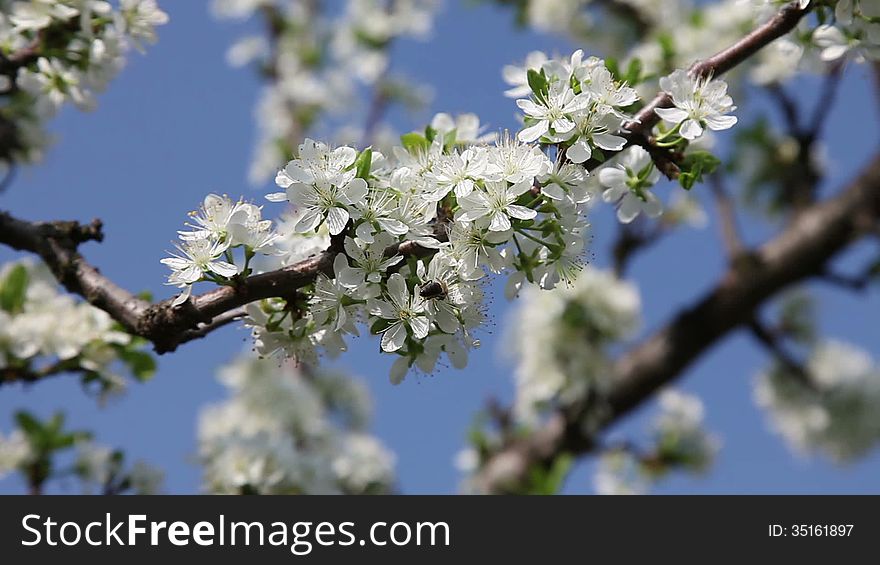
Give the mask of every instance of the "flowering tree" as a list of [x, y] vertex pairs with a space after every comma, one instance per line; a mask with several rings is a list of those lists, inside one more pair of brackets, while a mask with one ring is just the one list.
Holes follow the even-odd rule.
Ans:
[[[866, 0], [725, 0], [708, 4], [661, 0], [527, 0], [509, 3], [523, 24], [566, 36], [584, 47], [560, 58], [533, 51], [524, 62], [501, 70], [522, 121], [513, 131], [487, 132], [475, 115], [436, 114], [430, 123], [398, 137], [384, 121], [390, 106], [426, 104], [423, 88], [393, 74], [389, 46], [400, 37], [425, 38], [437, 7], [431, 0], [350, 0], [339, 15], [319, 2], [288, 0], [216, 0], [212, 10], [221, 18], [255, 18], [265, 33], [243, 38], [227, 53], [231, 65], [254, 67], [265, 86], [257, 109], [259, 136], [249, 175], [256, 184], [273, 176], [278, 189], [259, 203], [209, 193], [179, 232], [175, 252], [162, 260], [175, 296], [159, 302], [128, 292], [100, 273], [78, 250], [82, 244], [104, 238], [101, 222], [30, 221], [0, 211], [0, 242], [32, 257], [6, 265], [0, 273], [0, 385], [71, 373], [102, 397], [120, 391], [128, 377], [148, 379], [160, 356], [235, 322], [251, 329], [254, 351], [219, 372], [232, 397], [202, 412], [198, 435], [207, 491], [230, 493], [394, 492], [393, 455], [367, 431], [369, 398], [359, 381], [322, 369], [323, 358], [335, 358], [361, 333], [377, 336], [379, 355], [393, 356], [390, 381], [467, 363], [487, 322], [487, 280], [500, 277], [516, 311], [512, 339], [516, 346], [516, 400], [510, 408], [492, 404], [460, 457], [467, 492], [556, 492], [574, 458], [593, 452], [602, 456], [595, 487], [601, 492], [642, 492], [670, 470], [706, 470], [721, 443], [704, 428], [701, 400], [666, 387], [698, 358], [738, 328], [748, 330], [772, 355], [773, 365], [756, 379], [755, 397], [790, 444], [840, 460], [861, 456], [880, 439], [880, 368], [853, 346], [816, 336], [807, 294], [787, 292], [819, 276], [854, 291], [869, 285], [878, 271], [876, 260], [855, 277], [832, 272], [829, 262], [855, 241], [880, 234], [880, 162], [876, 157], [846, 185], [825, 198], [817, 191], [825, 170], [819, 151], [823, 124], [845, 65], [874, 64], [880, 4]], [[0, 1], [0, 153], [9, 183], [16, 168], [38, 161], [46, 148], [45, 124], [67, 101], [87, 110], [124, 64], [130, 46], [143, 51], [169, 17], [151, 0]], [[639, 343], [623, 348], [640, 323], [640, 297], [626, 270], [634, 256], [683, 226], [707, 221], [692, 191], [708, 191], [715, 200], [728, 266], [716, 285]], [[59, 473], [55, 453], [70, 448], [80, 452], [71, 471], [89, 488], [111, 493], [156, 491], [158, 471], [94, 443], [89, 433], [65, 431], [61, 415], [46, 423], [20, 411], [14, 432], [0, 439], [0, 472], [19, 470], [36, 493]], [[614, 206], [620, 227], [609, 272], [587, 262], [590, 215], [598, 206]], [[660, 408], [649, 438], [615, 443], [604, 441], [604, 429], [656, 394]], [[757, 248], [746, 245], [737, 228], [735, 196], [764, 214], [779, 233]], [[825, 76], [819, 101], [809, 119], [784, 83], [805, 72]], [[775, 131], [746, 103], [756, 90], [767, 90], [782, 108], [788, 131]], [[676, 194], [665, 204], [655, 190], [666, 182]], [[362, 117], [352, 102], [362, 94], [370, 100]], [[744, 188], [735, 195], [726, 188], [733, 181]]]

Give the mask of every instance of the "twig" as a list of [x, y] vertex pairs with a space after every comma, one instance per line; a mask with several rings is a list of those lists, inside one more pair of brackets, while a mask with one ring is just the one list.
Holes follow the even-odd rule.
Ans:
[[832, 65], [825, 77], [821, 93], [817, 102], [808, 128], [805, 134], [810, 143], [815, 140], [820, 136], [822, 128], [833, 106], [834, 101], [839, 85], [842, 81], [842, 72], [844, 67], [842, 61]]
[[628, 267], [631, 261], [637, 253], [646, 249], [656, 243], [667, 231], [667, 225], [660, 221], [650, 223], [646, 220], [638, 220], [631, 224], [620, 224], [617, 238], [612, 246], [613, 268], [616, 277], [620, 279], [624, 278]]
[[780, 335], [767, 327], [755, 316], [749, 321], [748, 326], [751, 333], [762, 346], [777, 359], [788, 372], [809, 388], [814, 388], [815, 386], [811, 380], [808, 372], [802, 363], [790, 352], [786, 348]]
[[6, 173], [0, 181], [0, 194], [4, 193], [14, 181], [17, 175], [17, 165], [13, 162], [9, 161], [7, 165], [7, 169]]
[[861, 273], [857, 275], [848, 275], [834, 272], [830, 268], [823, 271], [819, 276], [819, 280], [839, 287], [848, 290], [861, 292], [867, 289], [870, 284], [878, 279], [873, 268], [870, 266]]
[[717, 171], [710, 176], [710, 185], [718, 213], [722, 242], [725, 248], [728, 258], [731, 262], [741, 256], [745, 250], [745, 246], [740, 235], [738, 224], [735, 213], [735, 206], [725, 187], [722, 174]]
[[[703, 78], [711, 76], [718, 76], [732, 69], [778, 38], [790, 32], [804, 16], [810, 11], [812, 4], [804, 8], [800, 8], [798, 0], [784, 5], [775, 16], [729, 47], [702, 61], [694, 64], [689, 71], [690, 76]], [[633, 120], [625, 126], [629, 132], [647, 134], [659, 120], [656, 109], [670, 106], [672, 102], [670, 96], [665, 93], [659, 94], [636, 114]]]
[[773, 84], [765, 88], [779, 108], [785, 119], [790, 134], [796, 137], [800, 136], [801, 132], [799, 109], [796, 103], [788, 94], [780, 84]]
[[13, 367], [11, 366], [0, 368], [0, 385], [18, 382], [33, 383], [49, 377], [69, 373], [87, 373], [89, 370], [76, 364], [71, 364], [69, 361], [59, 360], [44, 367], [36, 369], [24, 367]]

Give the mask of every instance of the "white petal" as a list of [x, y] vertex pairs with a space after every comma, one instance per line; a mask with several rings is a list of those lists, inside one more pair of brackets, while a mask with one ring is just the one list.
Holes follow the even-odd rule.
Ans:
[[321, 223], [322, 215], [320, 211], [316, 209], [311, 209], [298, 219], [294, 227], [295, 231], [298, 233], [305, 233], [313, 230]]
[[560, 134], [565, 133], [571, 131], [575, 127], [575, 123], [570, 120], [566, 118], [555, 119], [551, 124], [552, 128], [556, 134]]
[[625, 184], [628, 177], [624, 170], [614, 167], [607, 167], [599, 170], [599, 180], [602, 185], [609, 187], [617, 187]]
[[536, 117], [540, 117], [546, 114], [546, 108], [538, 105], [531, 100], [527, 99], [521, 99], [516, 101], [517, 106], [526, 114], [530, 116]]
[[333, 207], [328, 210], [327, 221], [328, 227], [331, 235], [337, 235], [345, 229], [349, 219], [349, 213], [346, 209], [338, 207]]
[[159, 262], [165, 265], [174, 270], [180, 271], [186, 268], [192, 263], [188, 260], [176, 257], [162, 258]]
[[364, 276], [362, 271], [347, 266], [337, 273], [337, 278], [342, 285], [348, 288], [356, 288], [364, 284], [365, 281]]
[[357, 238], [366, 243], [370, 244], [374, 242], [373, 227], [370, 222], [364, 221], [358, 225], [355, 231], [355, 234]]
[[238, 274], [238, 268], [233, 264], [223, 261], [214, 261], [207, 264], [209, 270], [221, 276], [228, 278]]
[[368, 186], [365, 180], [361, 178], [354, 178], [346, 187], [343, 192], [348, 201], [348, 203], [353, 205], [361, 202], [366, 196], [368, 192]]
[[392, 352], [399, 350], [405, 342], [407, 335], [406, 328], [402, 322], [397, 322], [388, 328], [383, 334], [381, 341], [381, 347], [383, 351]]
[[388, 292], [391, 297], [398, 300], [400, 302], [405, 302], [409, 300], [410, 295], [404, 279], [399, 273], [393, 273], [389, 278], [387, 284]]
[[626, 143], [626, 139], [622, 137], [607, 133], [602, 134], [597, 134], [593, 136], [593, 140], [596, 145], [603, 149], [617, 151], [622, 150]]
[[416, 339], [422, 339], [426, 337], [430, 327], [430, 323], [427, 317], [423, 316], [418, 316], [410, 319], [410, 326]]
[[537, 211], [523, 206], [517, 205], [510, 205], [505, 209], [508, 215], [514, 218], [525, 220], [531, 219], [537, 216]]
[[728, 129], [734, 126], [737, 122], [737, 116], [713, 116], [706, 118], [707, 126], [711, 129], [716, 131]]
[[628, 195], [622, 199], [617, 212], [617, 217], [621, 223], [627, 224], [633, 221], [639, 214], [642, 210], [641, 201], [634, 195]]
[[565, 196], [565, 191], [559, 184], [555, 183], [551, 183], [541, 188], [543, 194], [550, 198], [554, 200], [562, 200]]
[[408, 226], [399, 220], [388, 218], [381, 218], [377, 221], [383, 229], [394, 235], [400, 236], [406, 234], [409, 230]]
[[663, 211], [661, 202], [652, 194], [648, 193], [646, 196], [646, 200], [642, 204], [643, 211], [648, 217], [655, 218], [661, 215]]
[[390, 382], [395, 385], [399, 384], [404, 380], [409, 368], [409, 357], [399, 357], [393, 364], [390, 371]]
[[275, 193], [271, 193], [265, 196], [268, 201], [275, 202], [284, 202], [288, 201], [287, 192], [277, 192]]
[[584, 139], [577, 139], [579, 140], [567, 149], [565, 155], [572, 162], [580, 164], [591, 158], [591, 148]]
[[548, 131], [549, 125], [548, 121], [543, 120], [530, 127], [526, 128], [519, 132], [518, 137], [519, 140], [524, 143], [530, 143], [537, 140]]
[[676, 108], [658, 108], [654, 110], [659, 117], [667, 122], [676, 124], [688, 118], [688, 113], [682, 109]]
[[386, 319], [396, 319], [397, 314], [393, 306], [383, 300], [369, 299], [366, 306], [371, 315], [377, 316]]
[[502, 212], [496, 212], [492, 217], [488, 230], [497, 232], [509, 230], [511, 227], [510, 221], [507, 215]]
[[178, 306], [184, 303], [191, 296], [192, 292], [192, 286], [188, 285], [184, 289], [171, 303], [172, 307]]
[[689, 140], [693, 140], [697, 138], [702, 134], [703, 130], [702, 126], [695, 120], [689, 119], [684, 121], [680, 130], [682, 137]]

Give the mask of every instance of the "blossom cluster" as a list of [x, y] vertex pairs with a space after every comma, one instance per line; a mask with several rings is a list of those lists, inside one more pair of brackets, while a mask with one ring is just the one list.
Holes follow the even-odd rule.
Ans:
[[550, 292], [541, 292], [531, 288], [524, 292], [513, 321], [509, 349], [516, 354], [516, 394], [514, 413], [518, 420], [527, 425], [534, 425], [547, 410], [587, 396], [590, 391], [604, 392], [610, 383], [608, 346], [631, 336], [638, 327], [640, 316], [640, 298], [637, 289], [630, 283], [619, 280], [611, 273], [587, 266], [580, 274], [570, 288], [560, 288]]
[[815, 452], [838, 462], [850, 461], [865, 453], [880, 441], [880, 368], [866, 352], [851, 345], [832, 340], [818, 343], [814, 348], [804, 368], [803, 374], [793, 374], [791, 369], [778, 365], [758, 375], [754, 383], [754, 397], [757, 404], [765, 410], [772, 426], [792, 448], [803, 453]]
[[33, 451], [24, 433], [20, 429], [16, 429], [6, 435], [0, 432], [0, 480], [9, 474], [26, 465], [33, 459]]
[[41, 122], [55, 115], [62, 105], [69, 102], [85, 110], [95, 107], [95, 94], [103, 90], [125, 64], [126, 51], [131, 47], [143, 51], [144, 44], [156, 41], [155, 27], [167, 23], [168, 17], [157, 5], [155, 0], [119, 0], [118, 5], [102, 0], [3, 0], [0, 4], [0, 53], [11, 64], [5, 64], [0, 75], [0, 97], [4, 116], [15, 126], [17, 139], [13, 154], [0, 156], [7, 161], [18, 160], [32, 161], [39, 158], [46, 137]]
[[199, 456], [204, 469], [204, 488], [211, 493], [308, 494], [372, 494], [389, 492], [394, 486], [394, 457], [378, 440], [366, 431], [370, 416], [369, 395], [360, 382], [344, 375], [278, 361], [242, 356], [222, 369], [218, 378], [230, 389], [231, 397], [227, 401], [204, 408], [199, 420]]
[[[585, 189], [586, 174], [577, 164], [554, 165], [541, 150], [506, 137], [494, 146], [458, 143], [456, 129], [444, 133], [429, 127], [425, 135], [408, 133], [388, 157], [370, 148], [359, 153], [351, 147], [334, 148], [308, 139], [299, 147], [299, 156], [278, 173], [276, 181], [285, 191], [269, 195], [269, 200], [294, 202], [297, 211], [291, 227], [294, 234], [326, 233], [341, 240], [343, 251], [336, 256], [331, 277], [320, 275], [312, 288], [301, 291], [304, 307], [296, 317], [287, 301], [271, 300], [250, 306], [249, 312], [259, 351], [265, 355], [279, 348], [299, 358], [312, 359], [316, 344], [332, 354], [345, 348], [343, 335], [359, 333], [358, 322], [365, 322], [372, 333], [382, 333], [381, 350], [400, 355], [392, 370], [392, 380], [398, 383], [412, 366], [429, 373], [444, 353], [455, 367], [464, 366], [468, 350], [480, 343], [472, 334], [484, 319], [482, 279], [486, 274], [515, 270], [508, 284], [511, 295], [527, 280], [551, 289], [561, 280], [571, 280], [579, 268], [586, 223], [581, 212], [590, 195]], [[428, 256], [404, 258], [398, 249], [416, 243]], [[542, 184], [555, 185], [557, 199], [545, 195]]]
[[78, 372], [82, 374], [84, 384], [95, 385], [102, 394], [120, 392], [126, 386], [120, 370], [124, 365], [138, 379], [148, 378], [155, 368], [151, 357], [142, 350], [143, 342], [126, 333], [107, 313], [60, 291], [58, 284], [45, 264], [26, 261], [6, 263], [0, 270], [0, 368], [22, 373], [24, 381], [30, 374], [36, 377], [64, 372]]
[[835, 6], [833, 24], [822, 24], [813, 31], [812, 42], [821, 49], [820, 56], [823, 61], [835, 61], [845, 57], [850, 57], [859, 62], [867, 60], [875, 61], [880, 59], [880, 4], [874, 0], [838, 0]]
[[[279, 352], [313, 364], [321, 351], [333, 356], [346, 349], [346, 335], [359, 335], [361, 326], [381, 335], [380, 350], [399, 356], [391, 369], [392, 382], [400, 382], [410, 369], [431, 373], [443, 356], [457, 369], [466, 365], [469, 350], [480, 344], [474, 334], [486, 320], [482, 282], [488, 274], [507, 274], [506, 295], [512, 299], [526, 283], [548, 289], [573, 284], [583, 265], [588, 208], [596, 192], [616, 207], [619, 220], [630, 223], [642, 212], [657, 217], [663, 209], [650, 189], [660, 176], [650, 155], [640, 146], [628, 147], [622, 131], [638, 98], [634, 90], [612, 74], [606, 62], [578, 51], [566, 59], [542, 59], [538, 68], [507, 69], [516, 95], [527, 95], [516, 102], [524, 112], [524, 128], [515, 135], [484, 135], [477, 116], [438, 114], [424, 131], [401, 135], [401, 144], [383, 152], [370, 146], [360, 151], [346, 145], [335, 147], [307, 138], [274, 180], [283, 191], [267, 195], [268, 201], [294, 204], [294, 211], [275, 232], [258, 207], [211, 194], [195, 217], [194, 231], [181, 232], [180, 254], [162, 261], [172, 269], [168, 283], [184, 289], [173, 304], [185, 302], [195, 281], [234, 285], [253, 272], [282, 267], [319, 251], [333, 252], [333, 270], [290, 296], [249, 304], [247, 321], [261, 356]], [[692, 79], [681, 70], [664, 79], [675, 105], [660, 116], [674, 125], [658, 136], [658, 143], [686, 147], [705, 128], [724, 129], [736, 122], [724, 81]], [[244, 263], [236, 264], [231, 250], [244, 247]], [[271, 257], [251, 264], [250, 259], [259, 254]], [[588, 171], [599, 163], [598, 175]], [[603, 151], [616, 152], [606, 160]]]
[[[225, 195], [208, 194], [199, 209], [190, 213], [191, 222], [186, 225], [191, 229], [178, 231], [179, 241], [176, 245], [177, 252], [160, 261], [172, 270], [168, 277], [167, 284], [184, 289], [174, 300], [172, 305], [180, 305], [190, 297], [194, 283], [210, 280], [218, 284], [233, 284], [236, 277], [250, 275], [250, 261], [256, 255], [272, 255], [280, 253], [273, 245], [278, 237], [270, 220], [263, 220], [261, 207], [240, 200], [235, 202]], [[236, 257], [235, 250], [241, 250], [240, 256]]]
[[594, 480], [595, 491], [599, 494], [617, 495], [624, 494], [644, 494], [658, 481], [672, 470], [681, 470], [700, 473], [706, 470], [713, 460], [720, 446], [718, 438], [704, 429], [704, 407], [699, 397], [682, 393], [676, 390], [665, 390], [659, 394], [659, 412], [651, 423], [652, 441], [649, 447], [637, 449], [631, 446], [608, 450], [600, 458]]
[[[626, 112], [640, 101], [636, 90], [614, 76], [603, 60], [593, 57], [585, 58], [579, 49], [568, 60], [550, 59], [542, 52], [533, 52], [527, 58], [523, 67], [506, 66], [503, 78], [513, 87], [506, 92], [509, 97], [530, 96], [516, 101], [524, 113], [525, 128], [517, 135], [521, 141], [556, 145], [566, 162], [582, 164], [592, 160], [597, 164], [606, 160], [604, 151], [617, 153], [616, 157], [604, 163], [596, 175], [603, 189], [603, 200], [618, 206], [618, 220], [627, 224], [643, 213], [649, 217], [658, 217], [662, 212], [662, 206], [651, 190], [661, 176], [648, 152], [638, 145], [622, 151], [628, 143], [622, 127], [633, 118]], [[727, 83], [718, 79], [693, 77], [686, 71], [679, 69], [660, 79], [660, 88], [670, 96], [672, 107], [655, 109], [664, 124], [654, 129], [655, 147], [686, 150], [703, 135], [704, 129], [724, 130], [733, 126], [738, 119], [728, 114], [736, 109], [727, 91]], [[690, 171], [683, 169], [680, 180], [687, 189], [703, 172], [706, 154], [699, 153], [701, 166], [692, 181]]]
[[[430, 33], [438, 3], [434, 0], [348, 0], [338, 7], [339, 15], [332, 15], [318, 3], [271, 0], [214, 0], [213, 11], [218, 18], [246, 19], [260, 9], [266, 15], [270, 36], [249, 35], [236, 42], [229, 50], [227, 59], [234, 66], [253, 64], [262, 72], [267, 81], [256, 110], [259, 134], [249, 176], [255, 184], [268, 180], [275, 171], [295, 153], [297, 145], [310, 130], [352, 118], [361, 111], [370, 112], [356, 104], [361, 89], [375, 88], [386, 103], [399, 96], [405, 102], [418, 102], [422, 97], [417, 88], [400, 77], [390, 77], [389, 47], [398, 38], [423, 39]], [[369, 132], [348, 130], [339, 132], [339, 138], [362, 140]], [[325, 114], [333, 119], [321, 120]]]

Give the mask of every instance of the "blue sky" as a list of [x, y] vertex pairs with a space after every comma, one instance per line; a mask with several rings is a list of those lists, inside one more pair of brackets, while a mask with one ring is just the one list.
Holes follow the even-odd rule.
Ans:
[[[98, 110], [90, 115], [67, 109], [51, 125], [59, 139], [40, 166], [23, 170], [9, 192], [0, 196], [0, 207], [27, 219], [104, 219], [106, 241], [82, 248], [87, 258], [113, 279], [131, 290], [151, 290], [158, 298], [170, 295], [159, 263], [189, 211], [210, 191], [261, 199], [267, 188], [251, 189], [245, 180], [254, 137], [252, 111], [259, 85], [248, 72], [227, 68], [224, 51], [242, 29], [239, 25], [211, 20], [204, 2], [165, 2], [172, 23], [160, 30], [160, 41], [145, 57], [133, 56], [127, 69], [100, 98]], [[7, 387], [0, 391], [0, 430], [9, 431], [12, 411], [23, 407], [44, 416], [63, 408], [72, 427], [92, 429], [101, 443], [124, 447], [131, 458], [142, 458], [166, 470], [169, 493], [197, 492], [200, 472], [194, 461], [196, 420], [201, 406], [226, 397], [213, 375], [216, 367], [250, 345], [246, 331], [230, 327], [159, 359], [160, 371], [150, 383], [132, 386], [128, 395], [101, 408], [81, 391], [74, 378], [61, 377], [29, 388]], [[713, 470], [704, 477], [673, 476], [656, 490], [663, 493], [880, 493], [880, 455], [876, 452], [844, 469], [817, 459], [793, 456], [767, 426], [752, 402], [750, 381], [768, 359], [745, 334], [739, 333], [714, 348], [681, 378], [681, 387], [702, 396], [707, 406], [707, 426], [723, 437], [724, 445]], [[374, 431], [397, 453], [401, 489], [408, 493], [453, 493], [459, 478], [452, 463], [475, 413], [489, 397], [511, 398], [511, 367], [504, 362], [502, 333], [508, 309], [500, 296], [492, 306], [494, 326], [465, 371], [446, 370], [429, 377], [411, 378], [396, 388], [387, 381], [390, 357], [379, 355], [376, 340], [358, 339], [339, 363], [367, 381], [375, 399]], [[492, 127], [515, 127], [515, 105], [503, 96], [500, 68], [534, 49], [568, 51], [563, 41], [514, 30], [512, 13], [489, 6], [473, 6], [450, 1], [437, 22], [434, 44], [402, 43], [394, 49], [394, 68], [433, 86], [435, 96], [429, 112], [417, 117], [422, 124], [434, 111], [475, 112]], [[634, 261], [630, 274], [641, 283], [646, 334], [715, 281], [724, 263], [714, 228], [681, 231]], [[850, 67], [826, 131], [831, 165], [827, 187], [839, 187], [876, 148], [878, 118], [867, 67]], [[824, 334], [858, 344], [880, 359], [877, 325], [878, 291], [849, 295], [815, 285], [821, 304], [818, 317]], [[608, 209], [595, 214], [594, 264], [606, 266], [608, 242], [616, 225]], [[591, 493], [592, 461], [581, 462], [566, 484], [566, 492]], [[644, 434], [651, 407], [646, 407], [611, 430], [615, 434]], [[806, 78], [794, 85], [800, 97], [814, 100], [816, 81]], [[770, 232], [746, 220], [749, 242], [758, 243]], [[18, 479], [0, 480], [0, 493], [22, 492]], [[856, 267], [865, 250], [857, 248], [840, 265]], [[405, 116], [396, 116], [401, 129], [421, 125]], [[14, 254], [0, 248], [0, 262]], [[766, 104], [756, 93], [753, 108]]]

